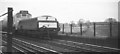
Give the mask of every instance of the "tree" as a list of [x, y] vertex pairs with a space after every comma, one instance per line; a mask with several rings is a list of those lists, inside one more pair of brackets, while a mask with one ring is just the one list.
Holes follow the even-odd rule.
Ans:
[[71, 23], [73, 27], [75, 26], [75, 22], [74, 21], [70, 21], [70, 25]]
[[85, 21], [86, 20], [80, 19], [79, 18], [78, 25], [80, 26], [81, 23], [82, 25]]
[[86, 26], [89, 28], [91, 24], [90, 20], [86, 21]]
[[113, 18], [109, 18], [104, 21], [106, 22], [117, 22], [117, 20]]

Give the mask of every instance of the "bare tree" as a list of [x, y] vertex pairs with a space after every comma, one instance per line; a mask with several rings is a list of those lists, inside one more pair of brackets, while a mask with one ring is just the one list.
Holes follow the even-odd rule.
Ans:
[[82, 25], [84, 22], [84, 20], [83, 19], [79, 19], [78, 23], [79, 27], [81, 23]]
[[71, 23], [74, 28], [75, 26], [75, 22], [74, 21], [70, 21], [70, 25]]
[[86, 21], [86, 26], [89, 28], [91, 24], [90, 20]]
[[117, 20], [113, 18], [109, 18], [104, 21], [106, 22], [117, 22]]

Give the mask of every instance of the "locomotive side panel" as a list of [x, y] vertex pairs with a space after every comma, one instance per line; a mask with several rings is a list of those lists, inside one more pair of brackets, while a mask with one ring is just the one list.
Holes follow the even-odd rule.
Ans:
[[37, 22], [36, 18], [34, 18], [32, 19], [22, 20], [20, 21], [18, 26], [18, 30], [22, 30], [20, 29], [25, 30], [37, 30]]
[[56, 36], [58, 33], [60, 29], [59, 24], [59, 23], [56, 19], [56, 18], [51, 17], [53, 18], [49, 17], [45, 18], [47, 17], [37, 17], [35, 18], [28, 19], [20, 20], [17, 27], [17, 31], [22, 34], [27, 34], [27, 36], [31, 36], [31, 35], [35, 37], [45, 37], [49, 35], [52, 37]]

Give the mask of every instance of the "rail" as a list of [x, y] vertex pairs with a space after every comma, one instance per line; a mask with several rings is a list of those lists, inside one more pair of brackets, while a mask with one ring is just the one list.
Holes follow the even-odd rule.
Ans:
[[[69, 40], [52, 39], [52, 40], [40, 40], [40, 39], [35, 39], [35, 38], [25, 38], [25, 37], [18, 37], [19, 39], [24, 40], [24, 39], [21, 38], [25, 38], [26, 40], [30, 40], [30, 41], [34, 42], [34, 41], [39, 41], [35, 43], [44, 43], [44, 44], [48, 44], [53, 46], [57, 46], [62, 48], [62, 47], [65, 47], [65, 49], [67, 49], [67, 47], [71, 48], [71, 49], [82, 50], [86, 52], [86, 51], [89, 51], [89, 52], [111, 52], [112, 51], [112, 52], [117, 52], [117, 51], [120, 51], [120, 49], [117, 49], [118, 48], [106, 47], [106, 46], [99, 46], [99, 45], [87, 44], [88, 43], [74, 42], [74, 41], [69, 41]], [[65, 46], [66, 46], [66, 47]]]
[[[63, 54], [54, 50], [43, 47], [37, 45], [24, 41], [17, 39], [13, 38], [12, 44], [14, 45], [11, 47], [19, 51], [20, 52], [24, 52], [22, 53], [26, 52], [37, 53], [35, 54], [39, 53], [37, 54], [41, 53], [48, 54], [46, 52], [52, 53]], [[4, 41], [2, 41], [5, 43], [8, 43]], [[4, 37], [3, 39], [5, 39]]]

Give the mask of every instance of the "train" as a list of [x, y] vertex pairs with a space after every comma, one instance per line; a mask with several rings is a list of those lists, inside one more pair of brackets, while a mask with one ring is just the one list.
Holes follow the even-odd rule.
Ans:
[[[13, 26], [14, 34], [27, 34], [28, 36], [33, 35], [35, 37], [42, 37], [53, 36], [57, 36], [59, 31], [60, 31], [60, 28], [59, 23], [55, 17], [47, 15], [40, 16], [32, 18], [30, 13], [29, 16], [27, 11], [20, 11], [20, 13], [17, 13], [17, 14], [13, 16]], [[7, 27], [7, 21], [3, 20], [2, 23], [2, 27], [4, 28], [1, 28], [5, 31]], [[21, 13], [24, 12], [26, 13]]]
[[[29, 12], [25, 10], [21, 10], [21, 11], [17, 13], [14, 15], [13, 16], [13, 27], [16, 28], [17, 28], [17, 26], [20, 20], [28, 19], [32, 17], [32, 16]], [[2, 23], [2, 31], [7, 31], [7, 17], [6, 17], [1, 21]]]

